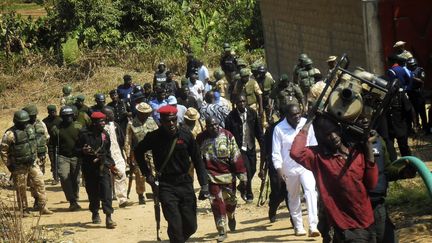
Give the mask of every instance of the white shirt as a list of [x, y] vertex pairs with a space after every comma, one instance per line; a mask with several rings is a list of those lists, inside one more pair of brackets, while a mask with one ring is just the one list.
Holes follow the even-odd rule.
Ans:
[[[306, 122], [306, 118], [301, 118], [298, 125], [295, 129], [289, 124], [288, 124], [286, 118], [276, 126], [273, 133], [272, 144], [272, 158], [275, 170], [276, 169], [282, 168], [283, 173], [287, 175], [290, 174], [296, 174], [301, 173], [306, 169], [301, 165], [294, 161], [290, 156], [290, 152], [292, 144], [294, 139]], [[317, 142], [314, 133], [313, 127], [311, 125], [308, 132], [307, 142], [307, 146], [316, 146]]]
[[177, 103], [176, 107], [178, 111], [177, 114], [177, 121], [179, 124], [184, 122], [184, 116], [187, 110], [187, 108], [185, 106], [178, 104]]
[[109, 135], [111, 144], [110, 149], [111, 155], [114, 161], [116, 166], [121, 166], [125, 164], [125, 161], [122, 155], [122, 153], [120, 147], [118, 143], [116, 132], [116, 128], [114, 122], [108, 122], [105, 126], [104, 128], [105, 130]]
[[203, 101], [204, 85], [202, 81], [198, 80], [196, 80], [195, 85], [189, 82], [189, 86], [188, 84], [190, 90], [190, 94], [196, 99], [199, 107], [201, 107], [202, 101]]
[[206, 80], [210, 78], [208, 68], [203, 65], [199, 68], [198, 73], [198, 79], [204, 83], [206, 82]]

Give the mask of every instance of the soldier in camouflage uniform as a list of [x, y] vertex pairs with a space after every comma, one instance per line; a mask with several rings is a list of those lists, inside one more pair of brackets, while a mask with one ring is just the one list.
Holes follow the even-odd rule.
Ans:
[[30, 118], [28, 112], [21, 110], [14, 113], [14, 125], [5, 132], [0, 145], [0, 154], [3, 161], [12, 175], [12, 177], [17, 194], [18, 208], [23, 211], [23, 216], [28, 216], [30, 215], [28, 207], [26, 191], [28, 178], [31, 189], [33, 192], [37, 193], [37, 205], [40, 211], [40, 214], [52, 214], [52, 211], [48, 210], [46, 206], [47, 199], [45, 190], [45, 186], [42, 173], [37, 163], [38, 158], [37, 151], [37, 144], [36, 133], [33, 127], [28, 125]]
[[266, 127], [266, 122], [270, 122], [272, 117], [273, 101], [270, 96], [270, 94], [275, 84], [275, 82], [273, 79], [266, 75], [267, 73], [267, 69], [262, 65], [258, 67], [256, 72], [254, 76], [260, 87], [263, 93], [262, 95], [263, 105], [265, 112], [265, 116], [262, 117], [262, 122]]
[[[136, 191], [138, 195], [139, 199], [139, 204], [145, 204], [144, 191], [145, 193], [145, 177], [141, 173], [139, 168], [136, 164], [135, 157], [133, 152], [135, 148], [138, 144], [144, 138], [147, 133], [158, 129], [157, 125], [153, 118], [150, 116], [152, 112], [152, 108], [146, 103], [142, 102], [136, 106], [137, 113], [133, 120], [129, 122], [126, 129], [126, 133], [124, 149], [127, 157], [127, 161], [132, 171], [135, 175], [136, 181]], [[149, 160], [152, 155], [148, 154], [146, 156]]]
[[316, 83], [316, 77], [321, 75], [320, 71], [312, 66], [313, 62], [310, 58], [308, 58], [304, 60], [303, 65], [304, 63], [304, 68], [303, 68], [299, 71], [298, 78], [299, 85], [302, 91], [305, 95], [309, 92], [310, 88]]
[[215, 71], [213, 75], [215, 79], [214, 84], [215, 82], [215, 85], [214, 90], [220, 93], [221, 97], [226, 98], [229, 96], [228, 89], [228, 81], [224, 78], [225, 76], [224, 72], [220, 69], [219, 69]]
[[304, 101], [305, 99], [303, 94], [299, 86], [289, 81], [289, 76], [286, 74], [282, 74], [278, 84], [272, 91], [269, 97], [275, 100], [275, 107], [279, 110], [283, 107], [290, 104], [302, 105], [302, 106], [304, 110], [305, 105]]
[[46, 126], [43, 122], [38, 119], [37, 118], [38, 111], [36, 106], [34, 105], [29, 105], [23, 108], [23, 110], [24, 110], [28, 113], [30, 118], [29, 123], [29, 125], [33, 126], [33, 128], [36, 134], [37, 148], [38, 164], [43, 174], [45, 174], [45, 165], [47, 161], [50, 158], [47, 158], [48, 146], [47, 148], [48, 141], [50, 137]]
[[73, 105], [75, 102], [76, 97], [73, 95], [72, 94], [72, 87], [69, 85], [67, 85], [62, 88], [63, 96], [61, 99], [61, 103], [60, 101], [61, 106], [69, 105]]
[[89, 117], [90, 109], [90, 108], [84, 104], [85, 98], [85, 96], [81, 94], [76, 97], [76, 101], [74, 106], [77, 108], [78, 114], [76, 121], [80, 123], [82, 127], [88, 127], [90, 126], [92, 122], [90, 116]]
[[263, 93], [259, 85], [256, 80], [250, 78], [250, 74], [251, 74], [249, 69], [243, 68], [245, 69], [240, 70], [240, 77], [241, 77], [240, 81], [237, 81], [233, 90], [234, 102], [240, 95], [244, 95], [246, 98], [247, 106], [248, 106], [258, 112], [259, 116], [263, 117], [263, 106], [262, 95]]
[[298, 84], [298, 77], [300, 70], [304, 68], [304, 61], [309, 58], [308, 57], [307, 54], [302, 53], [299, 57], [298, 62], [294, 67], [293, 70], [293, 82], [296, 84]]

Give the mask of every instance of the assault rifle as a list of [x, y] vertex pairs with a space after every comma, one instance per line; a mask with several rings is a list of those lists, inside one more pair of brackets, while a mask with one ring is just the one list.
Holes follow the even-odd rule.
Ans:
[[263, 166], [264, 168], [262, 169], [263, 173], [261, 180], [260, 190], [258, 198], [257, 206], [262, 206], [267, 202], [269, 195], [269, 186], [270, 182], [268, 174], [268, 161], [266, 161]]

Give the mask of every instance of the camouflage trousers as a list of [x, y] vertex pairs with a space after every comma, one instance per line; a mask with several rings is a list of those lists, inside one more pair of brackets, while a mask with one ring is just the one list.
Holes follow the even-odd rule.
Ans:
[[231, 218], [233, 217], [235, 209], [237, 204], [235, 183], [224, 185], [209, 183], [209, 191], [211, 196], [210, 198], [211, 206], [214, 217], [216, 228], [220, 231], [226, 227], [226, 217]]
[[47, 201], [45, 186], [43, 178], [43, 174], [38, 165], [31, 165], [33, 166], [19, 168], [12, 172], [12, 177], [14, 185], [17, 195], [17, 199], [19, 208], [24, 210], [28, 208], [27, 196], [26, 192], [27, 186], [27, 181], [29, 185], [31, 193], [37, 202], [37, 205], [40, 209], [45, 208]]
[[145, 191], [145, 176], [143, 176], [138, 166], [135, 166], [133, 170], [134, 176], [135, 174], [136, 193], [140, 195], [144, 193]]

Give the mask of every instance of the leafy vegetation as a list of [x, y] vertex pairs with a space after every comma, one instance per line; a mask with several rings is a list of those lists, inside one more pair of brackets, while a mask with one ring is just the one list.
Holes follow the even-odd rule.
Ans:
[[[35, 2], [46, 8], [47, 15], [37, 19], [23, 17], [13, 11], [23, 4], [9, 4], [6, 12], [1, 16], [0, 27], [0, 45], [1, 49], [0, 58], [4, 59], [0, 67], [5, 73], [14, 73], [18, 67], [34, 64], [29, 59], [44, 60], [60, 66], [73, 64], [79, 56], [83, 57], [89, 53], [103, 53], [107, 65], [118, 63], [121, 59], [125, 65], [132, 65], [134, 69], [153, 68], [155, 64], [161, 60], [179, 60], [184, 61], [184, 54], [192, 50], [198, 57], [211, 64], [216, 63], [221, 51], [221, 47], [224, 42], [230, 43], [239, 54], [244, 55], [253, 52], [261, 55], [262, 51], [253, 51], [263, 47], [262, 32], [258, 0], [240, 0], [236, 1], [226, 0], [215, 1], [197, 0], [107, 0], [37, 0], [29, 2]], [[75, 40], [81, 55], [76, 54], [76, 47], [72, 57], [70, 50], [71, 40]], [[178, 61], [172, 61], [175, 69]]]

